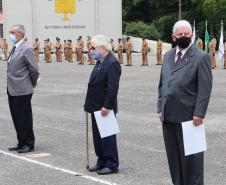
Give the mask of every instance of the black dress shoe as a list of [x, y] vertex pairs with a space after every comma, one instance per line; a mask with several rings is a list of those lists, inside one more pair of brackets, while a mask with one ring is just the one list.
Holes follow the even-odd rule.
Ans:
[[24, 146], [17, 150], [18, 153], [28, 153], [34, 151], [34, 148], [32, 148], [28, 146]]
[[11, 147], [7, 149], [10, 151], [17, 151], [22, 147], [16, 146], [15, 147]]
[[95, 166], [88, 168], [89, 172], [96, 172], [104, 168], [99, 166], [100, 165], [95, 165]]
[[101, 175], [107, 175], [111, 174], [118, 173], [118, 169], [113, 170], [108, 168], [104, 168], [102, 169], [97, 171], [98, 174]]

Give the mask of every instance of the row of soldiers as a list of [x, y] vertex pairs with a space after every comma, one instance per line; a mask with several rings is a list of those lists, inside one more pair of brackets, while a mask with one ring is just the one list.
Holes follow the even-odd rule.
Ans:
[[[51, 63], [52, 59], [51, 54], [52, 56], [52, 50], [55, 49], [56, 59], [57, 62], [62, 62], [62, 47], [65, 60], [69, 62], [73, 62], [73, 54], [75, 53], [76, 60], [80, 63], [79, 64], [83, 65], [86, 59], [83, 54], [84, 52], [84, 41], [80, 35], [77, 40], [75, 48], [75, 52], [73, 52], [73, 47], [72, 40], [64, 40], [64, 44], [62, 46], [61, 41], [57, 36], [56, 41], [54, 46], [50, 41], [50, 39], [46, 39], [44, 42], [44, 53], [45, 59], [47, 63]], [[117, 50], [115, 47], [114, 41], [115, 40], [111, 39], [111, 46], [112, 50], [111, 52], [114, 56], [116, 52], [117, 51], [118, 56], [118, 60], [120, 64], [123, 64], [123, 53], [124, 49], [123, 45], [122, 40], [120, 37], [118, 40]], [[132, 57], [133, 45], [129, 36], [126, 39], [125, 51], [126, 49], [126, 58], [127, 62], [126, 66], [132, 66]], [[142, 47], [141, 51], [142, 55], [142, 66], [148, 66], [148, 58], [147, 56], [150, 51], [150, 48], [146, 39], [143, 39]], [[161, 65], [162, 63], [162, 51], [163, 45], [161, 40], [159, 39], [157, 42], [157, 65]], [[94, 65], [94, 61], [91, 56], [90, 53], [91, 48], [92, 50], [91, 41], [91, 37], [89, 36], [87, 37], [87, 41], [86, 43], [88, 60], [90, 65]], [[39, 62], [40, 44], [38, 38], [34, 42], [33, 46], [35, 53], [36, 61]]]
[[[216, 68], [216, 51], [217, 41], [215, 37], [213, 36], [212, 35], [211, 41], [210, 41], [208, 46], [210, 58], [211, 60], [212, 69]], [[196, 42], [196, 47], [202, 50], [203, 50], [203, 46], [204, 46], [202, 39], [198, 36]], [[224, 63], [224, 68], [226, 68], [226, 61]], [[226, 58], [224, 59], [226, 60]]]
[[[73, 62], [74, 55], [75, 53], [75, 58], [79, 63], [77, 64], [83, 65], [86, 59], [86, 58], [83, 54], [85, 45], [82, 36], [78, 36], [74, 52], [73, 47], [72, 40], [69, 39], [64, 41], [62, 45], [60, 37], [56, 37], [55, 45], [48, 38], [44, 42], [44, 57], [47, 63], [52, 63], [52, 51], [55, 50], [56, 60], [58, 62], [62, 62], [63, 59], [62, 54], [64, 55], [65, 60], [69, 62]], [[118, 40], [118, 46], [116, 50], [113, 38], [111, 41], [112, 53], [114, 56], [117, 50], [118, 57], [119, 64], [123, 64], [123, 54], [124, 48], [123, 43], [121, 37]], [[213, 35], [208, 47], [212, 65], [213, 70], [216, 66], [216, 49], [217, 41]], [[132, 66], [132, 57], [133, 45], [130, 37], [127, 37], [125, 46], [127, 66]], [[142, 53], [142, 61], [141, 66], [148, 66], [148, 53], [150, 52], [150, 48], [146, 39], [143, 38], [141, 53]], [[156, 57], [157, 61], [156, 65], [162, 65], [162, 56], [163, 42], [159, 39], [157, 40]], [[92, 49], [91, 42], [91, 37], [88, 35], [86, 44], [87, 50], [87, 55], [90, 66], [95, 64], [90, 54], [90, 50]], [[41, 47], [38, 38], [36, 38], [33, 47], [35, 53], [35, 57], [37, 64], [39, 61], [39, 56]], [[1, 48], [3, 51], [5, 60], [7, 60], [9, 46], [7, 41], [4, 37]], [[202, 50], [204, 45], [202, 40], [198, 35], [196, 42], [196, 47]], [[226, 42], [225, 40], [224, 63], [224, 68], [226, 68]]]
[[[61, 41], [59, 37], [56, 37], [56, 41], [55, 44], [52, 44], [49, 38], [44, 41], [44, 56], [47, 64], [52, 62], [52, 51], [55, 50], [56, 57], [56, 61], [58, 62], [62, 62], [62, 48], [63, 50], [64, 58], [69, 62], [73, 62], [73, 53], [74, 55], [72, 40], [69, 39], [64, 41], [62, 45]], [[83, 55], [84, 46], [84, 42], [82, 38], [82, 36], [79, 36], [77, 40], [75, 48], [76, 60], [80, 62], [78, 63], [82, 65], [84, 64], [85, 57]], [[39, 40], [40, 39], [36, 38], [34, 43], [33, 46], [35, 53], [35, 57], [37, 62], [39, 62], [40, 45]], [[92, 64], [93, 66], [94, 62], [90, 56], [90, 52], [91, 46], [90, 42], [91, 38], [89, 37], [88, 36], [87, 45], [88, 55], [91, 66]]]

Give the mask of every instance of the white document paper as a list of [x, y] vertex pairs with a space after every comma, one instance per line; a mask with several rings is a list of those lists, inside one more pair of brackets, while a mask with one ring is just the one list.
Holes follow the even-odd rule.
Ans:
[[119, 126], [114, 113], [113, 110], [110, 110], [108, 115], [107, 117], [103, 117], [101, 114], [101, 111], [94, 112], [95, 117], [97, 124], [101, 137], [102, 138], [103, 138], [117, 134], [120, 132]]
[[204, 122], [202, 125], [196, 126], [193, 123], [193, 121], [182, 122], [183, 139], [184, 143], [184, 148], [185, 156], [194, 154], [202, 152], [207, 150], [206, 138]]

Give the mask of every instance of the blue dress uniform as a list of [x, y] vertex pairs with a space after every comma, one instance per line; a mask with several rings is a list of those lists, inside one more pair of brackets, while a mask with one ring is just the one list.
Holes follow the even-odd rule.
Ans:
[[105, 109], [113, 110], [116, 114], [118, 110], [117, 105], [117, 97], [121, 72], [121, 67], [116, 58], [110, 53], [101, 61], [97, 61], [97, 62], [93, 70], [88, 84], [88, 88], [85, 101], [84, 110], [91, 113], [92, 119], [92, 125], [93, 137], [95, 152], [98, 158], [96, 166], [97, 165], [103, 168], [108, 168], [112, 170], [118, 169], [119, 163], [117, 146], [116, 135], [110, 136], [105, 138], [101, 138], [97, 125], [94, 114], [95, 111], [100, 111], [102, 107], [107, 108]]

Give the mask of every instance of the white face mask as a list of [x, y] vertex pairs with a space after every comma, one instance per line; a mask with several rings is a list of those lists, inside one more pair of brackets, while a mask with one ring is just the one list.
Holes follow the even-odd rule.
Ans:
[[17, 41], [16, 36], [15, 35], [10, 33], [9, 38], [10, 40], [14, 45]]

